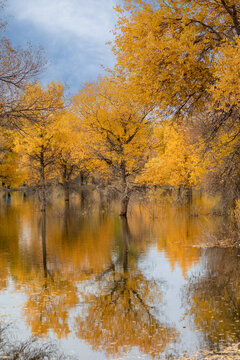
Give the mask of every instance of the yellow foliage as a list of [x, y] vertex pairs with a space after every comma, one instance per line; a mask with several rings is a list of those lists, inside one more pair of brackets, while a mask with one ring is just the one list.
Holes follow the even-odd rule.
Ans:
[[2, 182], [7, 186], [17, 186], [21, 184], [23, 174], [18, 169], [18, 164], [19, 158], [16, 152], [14, 152], [14, 141], [11, 132], [1, 127], [0, 144], [0, 178]]
[[225, 40], [234, 39], [240, 34], [238, 22], [239, 14], [238, 0], [227, 1], [203, 0], [172, 0], [168, 1], [156, 0], [147, 2], [140, 0], [125, 0], [123, 6], [118, 8], [118, 23], [116, 27], [115, 42], [113, 49], [117, 57], [117, 70], [126, 72], [130, 78], [133, 90], [137, 92], [143, 102], [154, 100], [160, 108], [165, 110], [188, 109], [193, 105], [198, 109], [203, 108], [209, 96], [207, 92], [209, 86], [215, 83], [215, 66], [225, 49]]
[[126, 85], [109, 78], [104, 78], [95, 83], [87, 84], [78, 94], [74, 100], [75, 111], [79, 117], [82, 130], [84, 134], [83, 138], [85, 146], [85, 150], [92, 161], [92, 168], [95, 169], [106, 178], [125, 178], [129, 182], [134, 182], [136, 174], [140, 172], [150, 152], [151, 140], [151, 129], [148, 122], [148, 116], [149, 110], [141, 107], [132, 99]]
[[26, 179], [24, 179], [27, 183], [34, 184], [39, 183], [41, 166], [44, 165], [45, 175], [46, 177], [50, 177], [54, 175], [50, 170], [55, 156], [52, 144], [56, 123], [61, 113], [63, 106], [63, 88], [61, 84], [52, 83], [44, 90], [39, 84], [29, 85], [26, 89], [21, 102], [27, 106], [32, 103], [34, 98], [36, 103], [39, 103], [39, 110], [37, 120], [31, 121], [31, 110], [30, 113], [30, 121], [23, 120], [23, 126], [20, 132], [15, 132], [15, 151], [19, 154], [20, 162], [19, 167], [25, 170], [26, 175]]
[[71, 178], [82, 170], [86, 170], [88, 165], [88, 155], [85, 151], [83, 144], [83, 137], [84, 135], [81, 128], [79, 124], [79, 120], [74, 113], [70, 111], [67, 111], [62, 114], [56, 118], [56, 122], [54, 124], [51, 143], [52, 149], [55, 155], [55, 165], [57, 173], [62, 178], [63, 182], [68, 182]]
[[199, 155], [195, 148], [191, 142], [191, 135], [189, 130], [182, 126], [175, 125], [170, 122], [163, 125], [155, 132], [159, 146], [156, 150], [156, 156], [151, 159], [146, 165], [143, 174], [137, 179], [149, 184], [160, 185], [171, 185], [175, 187], [182, 186], [188, 188], [196, 185], [203, 169], [201, 165]]

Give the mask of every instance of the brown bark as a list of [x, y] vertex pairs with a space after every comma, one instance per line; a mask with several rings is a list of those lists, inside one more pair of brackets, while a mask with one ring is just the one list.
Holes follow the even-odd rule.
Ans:
[[120, 170], [121, 182], [122, 193], [121, 202], [120, 216], [126, 217], [127, 215], [128, 206], [130, 197], [129, 196], [129, 192], [128, 188], [126, 170], [126, 166], [125, 161], [122, 161]]
[[44, 152], [42, 151], [40, 155], [40, 179], [41, 197], [41, 211], [45, 212], [46, 210], [46, 192], [45, 175], [45, 171], [44, 156]]
[[190, 204], [192, 203], [192, 196], [193, 196], [192, 192], [192, 188], [190, 187], [186, 189], [186, 191], [187, 203]]
[[130, 231], [127, 219], [126, 217], [121, 217], [122, 231], [123, 241], [123, 245], [122, 264], [124, 273], [127, 273], [128, 271], [128, 259], [129, 245], [130, 235]]
[[69, 202], [70, 188], [69, 183], [69, 179], [67, 165], [64, 165], [63, 170], [63, 183], [65, 198], [65, 202]]
[[65, 202], [68, 202], [69, 203], [70, 190], [69, 189], [69, 182], [67, 182], [69, 181], [65, 182], [64, 187], [65, 198]]
[[129, 201], [129, 197], [128, 195], [124, 195], [121, 200], [121, 205], [120, 216], [125, 217], [127, 216], [127, 213]]
[[182, 186], [180, 185], [177, 190], [177, 201], [180, 201], [181, 203], [182, 199]]
[[46, 241], [46, 215], [45, 211], [42, 215], [42, 247], [43, 265], [44, 272], [44, 276], [47, 277], [47, 258]]

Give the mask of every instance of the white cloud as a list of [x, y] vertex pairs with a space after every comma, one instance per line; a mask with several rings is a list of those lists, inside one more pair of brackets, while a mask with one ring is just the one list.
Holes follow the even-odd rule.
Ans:
[[101, 66], [110, 67], [114, 64], [114, 58], [109, 46], [106, 46], [105, 43], [112, 40], [113, 36], [110, 31], [114, 28], [114, 24], [116, 19], [113, 6], [117, 0], [8, 0], [8, 12], [11, 16], [10, 37], [17, 45], [23, 46], [28, 41], [34, 45], [41, 44], [44, 48], [49, 64], [47, 71], [43, 75], [42, 81], [47, 82], [54, 80], [57, 81], [62, 81], [67, 84], [73, 90], [77, 88], [85, 81], [91, 81], [97, 78], [98, 74], [102, 72]]
[[84, 39], [92, 42], [107, 41], [112, 37], [109, 31], [113, 29], [114, 19], [114, 12], [112, 8], [115, 2], [114, 0], [42, 0], [9, 0], [9, 10], [18, 21], [26, 21], [31, 23], [45, 31], [56, 35], [65, 37], [70, 35], [82, 40]]

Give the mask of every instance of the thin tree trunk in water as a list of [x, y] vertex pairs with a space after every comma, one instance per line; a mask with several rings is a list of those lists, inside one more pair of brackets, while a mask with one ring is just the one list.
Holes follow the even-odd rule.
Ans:
[[187, 187], [186, 193], [187, 199], [187, 203], [190, 204], [192, 203], [192, 189], [190, 186], [188, 189]]
[[182, 200], [182, 185], [180, 185], [177, 190], [177, 200], [181, 202]]
[[65, 192], [65, 202], [69, 203], [69, 192], [70, 194], [69, 187], [69, 182], [68, 181], [64, 184]]
[[128, 206], [130, 197], [129, 196], [128, 191], [128, 187], [126, 179], [127, 179], [126, 172], [126, 168], [125, 161], [122, 161], [121, 166], [121, 180], [122, 194], [121, 203], [120, 216], [126, 217], [127, 215]]
[[64, 234], [67, 238], [68, 237], [69, 231], [69, 222], [70, 218], [69, 209], [69, 202], [65, 202], [64, 215]]
[[80, 192], [81, 204], [81, 211], [84, 212], [86, 204], [87, 196], [87, 192], [85, 190], [81, 190]]
[[80, 185], [83, 186], [84, 182], [84, 175], [82, 171], [80, 173]]
[[121, 205], [120, 216], [125, 217], [127, 216], [127, 213], [129, 201], [129, 197], [126, 193], [126, 195], [124, 194], [121, 200]]
[[130, 232], [128, 222], [126, 217], [121, 217], [122, 231], [123, 241], [123, 245], [122, 264], [124, 273], [127, 273], [128, 271], [128, 256], [129, 248]]
[[69, 182], [67, 170], [67, 165], [64, 165], [63, 178], [64, 193], [65, 195], [65, 202], [69, 202]]
[[42, 150], [40, 157], [40, 178], [41, 196], [41, 211], [45, 212], [46, 208], [46, 191], [45, 178], [45, 174], [44, 157], [44, 153]]
[[42, 214], [42, 250], [43, 262], [44, 276], [47, 277], [47, 258], [46, 241], [46, 214], [44, 211]]

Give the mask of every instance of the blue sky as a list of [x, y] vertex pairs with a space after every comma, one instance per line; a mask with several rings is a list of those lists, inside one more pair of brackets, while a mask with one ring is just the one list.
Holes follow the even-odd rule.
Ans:
[[113, 37], [112, 31], [116, 20], [116, 15], [114, 10], [115, 0], [8, 0], [5, 11], [8, 15], [8, 20], [7, 35], [15, 45], [24, 46], [27, 42], [31, 42], [35, 46], [41, 45], [44, 49], [48, 62], [47, 70], [42, 74], [40, 80], [45, 84], [51, 81], [62, 81], [64, 85], [68, 87], [71, 92], [76, 92], [87, 81], [92, 81], [96, 80], [98, 75], [104, 72], [102, 67], [112, 67], [114, 63], [114, 57], [111, 51], [111, 47], [105, 43], [111, 41]]

